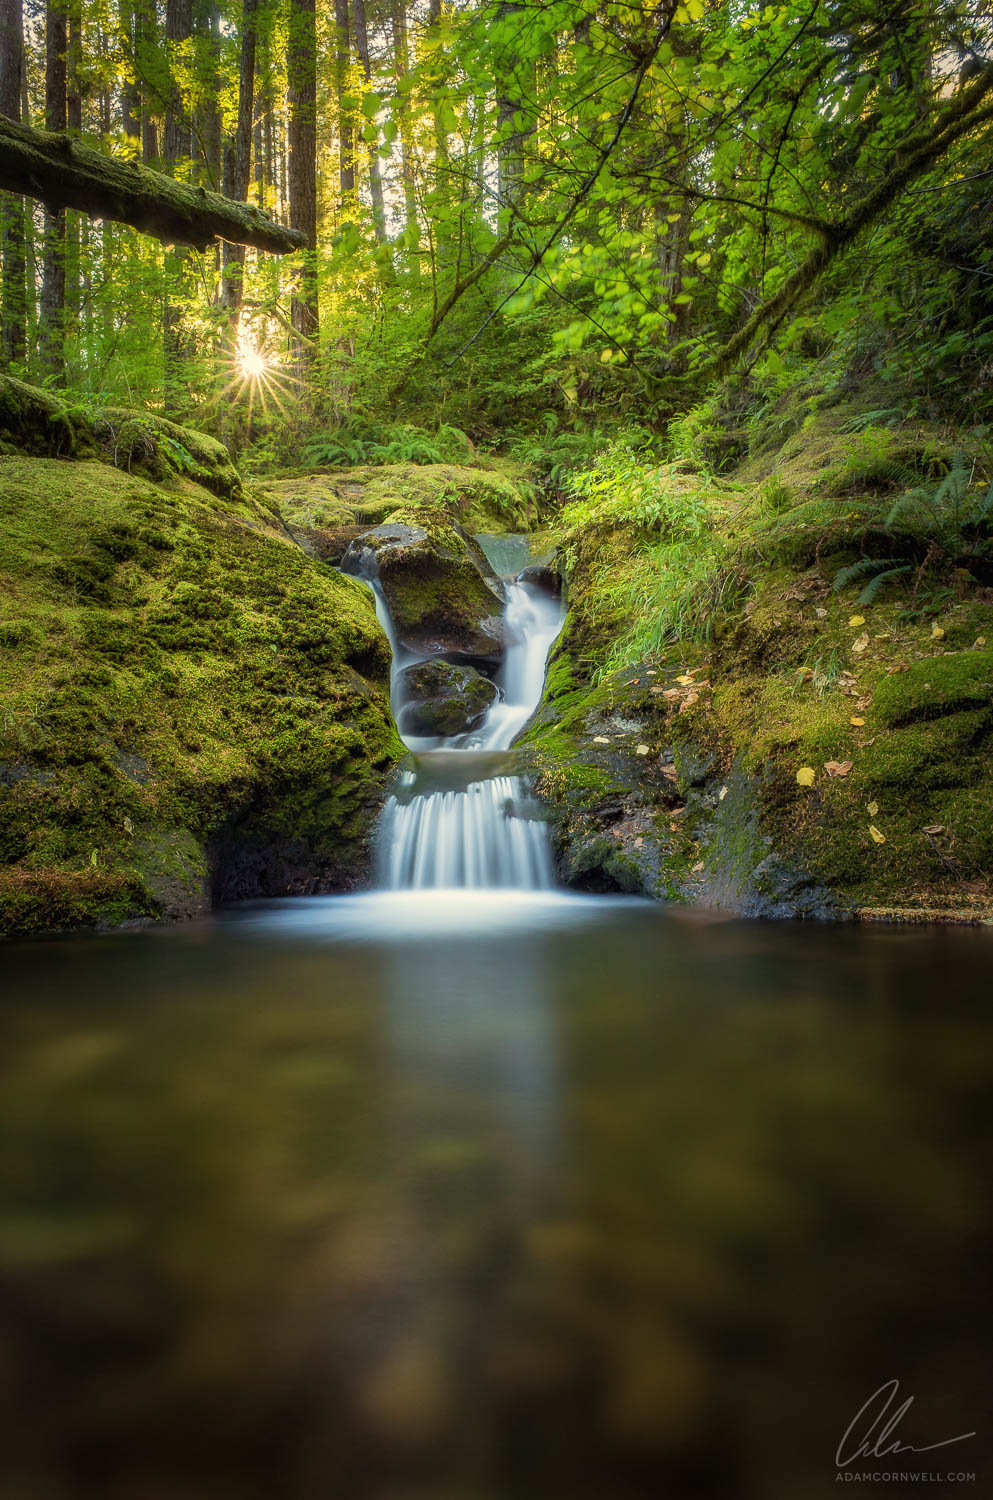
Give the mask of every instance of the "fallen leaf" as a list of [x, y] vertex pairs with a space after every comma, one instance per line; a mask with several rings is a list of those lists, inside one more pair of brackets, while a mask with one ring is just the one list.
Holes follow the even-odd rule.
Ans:
[[678, 773], [674, 765], [667, 765], [662, 767], [662, 774], [674, 783], [678, 782]]
[[811, 786], [814, 782], [817, 773], [813, 767], [801, 767], [796, 774], [796, 780], [799, 785], [804, 786]]
[[638, 685], [640, 682], [640, 678], [636, 677], [631, 679], [631, 685]]
[[667, 700], [674, 701], [682, 698], [682, 694], [679, 688], [671, 688], [663, 691], [663, 695]]
[[975, 647], [983, 647], [987, 644], [985, 636], [978, 636], [975, 641], [974, 644]]
[[892, 675], [910, 670], [909, 663], [902, 661], [891, 666], [888, 670], [887, 675]]
[[641, 848], [644, 843], [644, 838], [640, 836], [634, 840], [633, 847], [636, 848]]
[[925, 827], [922, 831], [927, 835], [937, 835], [943, 833], [945, 830], [945, 825], [933, 824]]
[[872, 695], [871, 693], [857, 699], [856, 706], [860, 711], [868, 708], [872, 701]]
[[692, 673], [679, 674], [676, 679], [677, 683], [685, 686], [694, 684], [694, 677]]
[[813, 680], [813, 669], [801, 667], [797, 669], [797, 674], [802, 682], [809, 682]]
[[647, 676], [652, 676], [657, 675], [657, 672], [653, 669], [648, 669], [646, 673]]
[[702, 872], [704, 868], [704, 861], [700, 861], [691, 868], [691, 873], [696, 874]]
[[600, 735], [594, 737], [593, 742], [597, 744], [609, 744], [610, 742], [609, 737]]
[[876, 816], [880, 810], [879, 805], [876, 801], [872, 801], [868, 805], [867, 809], [871, 818]]
[[695, 692], [690, 692], [680, 706], [680, 713], [684, 712], [699, 701], [699, 693]]
[[858, 716], [850, 716], [850, 724], [856, 727], [864, 727], [865, 723], [864, 717]]
[[821, 607], [815, 608], [815, 613], [817, 617], [822, 619], [827, 616], [827, 610]]
[[854, 653], [859, 654], [863, 653], [867, 648], [869, 644], [869, 638], [868, 634], [863, 632], [853, 643], [852, 649]]
[[871, 836], [874, 842], [878, 844], [882, 844], [886, 842], [886, 838], [875, 825], [870, 825], [869, 830]]
[[719, 801], [723, 801], [728, 794], [729, 788], [725, 785], [720, 789], [719, 796]]
[[853, 684], [856, 683], [857, 679], [855, 675], [846, 668], [839, 673], [839, 680], [845, 682]]
[[643, 744], [639, 744], [635, 750], [636, 755], [641, 756], [647, 756], [650, 752], [650, 746]]
[[943, 628], [936, 624], [933, 624], [931, 632], [931, 638], [935, 640], [942, 640], [945, 636], [945, 632]]
[[840, 762], [831, 760], [823, 764], [830, 778], [843, 778], [847, 776], [851, 770], [853, 763], [849, 761]]
[[849, 618], [848, 624], [850, 628], [857, 628], [865, 624], [865, 617], [857, 614]]
[[774, 627], [779, 628], [782, 623], [781, 619], [773, 617], [772, 623]]

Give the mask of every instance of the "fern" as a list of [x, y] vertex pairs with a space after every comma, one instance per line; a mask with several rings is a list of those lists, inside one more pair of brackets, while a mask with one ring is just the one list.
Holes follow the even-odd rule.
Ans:
[[868, 583], [858, 596], [858, 603], [865, 605], [871, 604], [887, 582], [891, 581], [900, 575], [904, 575], [912, 571], [910, 564], [903, 564], [877, 573]]

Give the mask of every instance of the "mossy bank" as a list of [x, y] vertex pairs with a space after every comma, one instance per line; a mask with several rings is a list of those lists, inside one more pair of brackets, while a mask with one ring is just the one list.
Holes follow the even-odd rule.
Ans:
[[[540, 787], [548, 799], [563, 880], [592, 889], [620, 889], [750, 915], [843, 918], [990, 920], [993, 915], [993, 604], [984, 513], [991, 460], [981, 446], [957, 458], [956, 443], [925, 428], [871, 429], [839, 407], [802, 412], [785, 440], [768, 441], [768, 422], [735, 470], [716, 477], [697, 450], [669, 463], [636, 466], [641, 492], [621, 511], [615, 488], [564, 515], [560, 538], [571, 585], [568, 623], [551, 662], [544, 702], [528, 735]], [[943, 488], [961, 471], [955, 518], [937, 541]]]
[[33, 416], [6, 422], [5, 456], [0, 459], [0, 665], [0, 932], [11, 934], [192, 914], [221, 899], [347, 887], [365, 876], [370, 835], [390, 768], [402, 750], [388, 706], [389, 651], [367, 590], [304, 553], [269, 506], [245, 494], [223, 447], [185, 429], [119, 413], [84, 422], [35, 392]]

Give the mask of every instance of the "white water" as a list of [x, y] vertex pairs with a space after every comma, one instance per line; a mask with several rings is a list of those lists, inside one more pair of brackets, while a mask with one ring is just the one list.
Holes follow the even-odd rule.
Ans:
[[[505, 579], [507, 601], [504, 617], [507, 645], [505, 660], [495, 680], [501, 694], [476, 731], [447, 739], [404, 738], [417, 757], [416, 770], [403, 772], [397, 794], [388, 801], [379, 827], [380, 884], [391, 890], [544, 890], [554, 886], [554, 871], [545, 824], [531, 816], [522, 780], [494, 762], [493, 752], [506, 751], [529, 719], [541, 698], [547, 654], [562, 625], [561, 604], [533, 586]], [[399, 652], [387, 605], [375, 585], [378, 614], [394, 649], [392, 697], [394, 715], [400, 715], [400, 674], [412, 659]]]

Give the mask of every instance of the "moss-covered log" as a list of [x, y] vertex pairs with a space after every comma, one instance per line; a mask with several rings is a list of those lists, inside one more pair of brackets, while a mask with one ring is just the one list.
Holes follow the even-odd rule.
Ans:
[[121, 222], [168, 243], [184, 243], [202, 250], [217, 238], [276, 254], [286, 254], [305, 245], [302, 232], [282, 226], [248, 204], [173, 179], [138, 164], [105, 155], [64, 134], [49, 133], [0, 117], [0, 187], [41, 200], [53, 212], [70, 207], [93, 217]]

